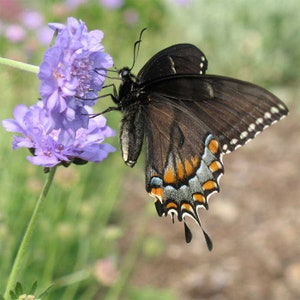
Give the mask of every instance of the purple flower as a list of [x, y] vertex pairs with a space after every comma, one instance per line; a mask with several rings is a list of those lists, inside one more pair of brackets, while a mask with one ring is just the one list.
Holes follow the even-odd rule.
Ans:
[[[111, 56], [103, 52], [104, 48], [100, 43], [104, 35], [102, 31], [98, 30], [88, 31], [85, 23], [69, 17], [67, 26], [62, 24], [54, 23], [49, 24], [50, 29], [57, 30], [58, 34], [54, 45], [46, 51], [43, 62], [40, 66], [39, 79], [41, 80], [40, 93], [44, 100], [46, 108], [50, 111], [53, 118], [57, 120], [62, 117], [64, 120], [57, 122], [56, 130], [62, 124], [69, 122], [79, 125], [75, 130], [87, 124], [86, 106], [94, 106], [98, 93], [102, 87], [105, 79], [106, 69], [112, 67], [113, 63]], [[77, 115], [78, 110], [83, 114]]]
[[46, 45], [48, 46], [51, 42], [53, 35], [53, 31], [47, 26], [43, 26], [35, 30], [35, 34], [37, 39], [42, 45]]
[[[13, 145], [13, 149], [17, 149], [22, 147], [29, 148], [34, 155], [26, 157], [32, 164], [39, 165], [46, 167], [53, 167], [60, 164], [66, 165], [77, 160], [85, 161], [98, 162], [106, 158], [109, 153], [115, 151], [115, 148], [108, 144], [102, 143], [106, 137], [114, 136], [115, 132], [110, 127], [106, 126], [106, 119], [101, 115], [91, 119], [87, 128], [80, 128], [75, 131], [71, 130], [71, 134], [61, 134], [61, 129], [55, 129], [53, 125], [53, 121], [46, 110], [42, 101], [40, 101], [36, 104], [28, 108], [22, 104], [16, 107], [14, 111], [14, 119], [3, 120], [2, 124], [7, 131], [20, 133], [20, 136], [14, 136]], [[91, 115], [93, 112], [91, 108], [88, 108], [88, 111]]]
[[106, 69], [112, 66], [112, 58], [104, 52], [104, 48], [100, 43], [104, 35], [100, 30], [88, 31], [84, 23], [73, 18], [69, 18], [67, 25], [50, 23], [50, 28], [58, 32], [54, 46], [47, 50], [40, 68], [39, 77], [41, 81], [40, 93], [43, 99], [29, 108], [23, 104], [16, 107], [14, 111], [14, 119], [3, 120], [2, 124], [7, 131], [19, 133], [13, 140], [13, 149], [24, 147], [29, 149], [33, 155], [27, 157], [32, 164], [51, 167], [61, 164], [66, 166], [72, 163], [81, 164], [89, 161], [98, 162], [106, 158], [109, 153], [115, 151], [114, 147], [103, 143], [105, 138], [115, 135], [114, 131], [106, 125], [106, 120], [102, 115], [92, 118], [93, 112], [92, 107], [97, 99], [97, 93], [102, 87], [105, 79]]

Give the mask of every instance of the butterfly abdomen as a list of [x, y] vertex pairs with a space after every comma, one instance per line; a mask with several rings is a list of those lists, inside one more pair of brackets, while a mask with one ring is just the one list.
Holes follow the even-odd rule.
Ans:
[[122, 123], [120, 133], [120, 141], [122, 156], [124, 161], [128, 166], [133, 167], [135, 164], [140, 154], [142, 147], [144, 136], [144, 117], [142, 109], [142, 106], [137, 103], [131, 105], [130, 109], [126, 109], [123, 114]]

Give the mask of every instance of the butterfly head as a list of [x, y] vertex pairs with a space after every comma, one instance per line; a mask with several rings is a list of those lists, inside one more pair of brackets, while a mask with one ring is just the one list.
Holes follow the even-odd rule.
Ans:
[[127, 67], [122, 68], [118, 71], [121, 81], [117, 95], [114, 100], [114, 101], [118, 106], [121, 111], [124, 111], [124, 109], [128, 108], [131, 104], [138, 101], [138, 97], [139, 93], [140, 90], [138, 85], [137, 78], [134, 74], [131, 73], [131, 69]]
[[124, 68], [120, 69], [118, 73], [119, 73], [119, 77], [121, 78], [123, 84], [126, 83], [132, 83], [136, 82], [136, 76], [131, 73], [131, 69], [128, 67], [122, 67]]

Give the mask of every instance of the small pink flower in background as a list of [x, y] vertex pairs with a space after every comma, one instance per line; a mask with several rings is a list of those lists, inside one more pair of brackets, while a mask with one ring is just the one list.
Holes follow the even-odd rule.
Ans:
[[123, 5], [124, 1], [125, 0], [101, 0], [99, 1], [102, 6], [109, 9], [117, 9], [121, 7]]
[[17, 24], [12, 24], [7, 26], [6, 27], [4, 31], [5, 31], [5, 37], [12, 42], [17, 43], [17, 42], [21, 42], [26, 38], [27, 34], [23, 27]]
[[87, 3], [89, 1], [87, 0], [65, 0], [65, 6], [70, 9], [73, 10], [77, 9], [77, 8], [83, 4]]
[[21, 23], [27, 28], [33, 30], [40, 28], [44, 23], [44, 18], [42, 14], [36, 11], [26, 10], [22, 12], [20, 18]]
[[192, 0], [169, 0], [175, 4], [179, 5], [180, 6], [186, 7], [192, 4]]
[[102, 284], [106, 286], [113, 286], [117, 281], [119, 277], [119, 272], [117, 269], [116, 264], [114, 259], [110, 258], [103, 258], [105, 259], [98, 260], [95, 266], [94, 271], [95, 276], [98, 281]]
[[22, 6], [20, 2], [21, 1], [13, 0], [0, 0], [0, 19], [5, 20], [5, 22], [11, 22], [9, 23], [15, 22], [17, 21], [22, 10]]
[[138, 23], [139, 19], [139, 15], [137, 11], [133, 9], [129, 9], [131, 8], [127, 9], [126, 9], [123, 14], [123, 17], [125, 21], [128, 25], [134, 25]]

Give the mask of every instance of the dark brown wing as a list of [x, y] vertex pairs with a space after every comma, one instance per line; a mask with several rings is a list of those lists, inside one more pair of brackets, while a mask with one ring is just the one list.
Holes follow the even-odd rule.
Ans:
[[208, 62], [203, 52], [195, 46], [190, 44], [177, 44], [162, 50], [153, 56], [144, 66], [140, 71], [137, 76], [141, 83], [148, 82], [157, 79], [176, 74], [205, 74], [208, 66]]
[[216, 136], [222, 145], [222, 152], [228, 153], [243, 145], [248, 141], [254, 138], [258, 133], [286, 116], [288, 112], [286, 105], [277, 97], [265, 89], [256, 85], [246, 82], [226, 77], [211, 75], [200, 76], [198, 75], [173, 75], [161, 80], [153, 81], [146, 85], [144, 89], [153, 91], [151, 98], [163, 97], [169, 101], [171, 105], [184, 112], [194, 119], [199, 119], [209, 128], [209, 132]]
[[[145, 94], [148, 95], [148, 104], [145, 108], [146, 162], [146, 189], [149, 194], [154, 197], [157, 211], [160, 216], [170, 214], [173, 220], [176, 215], [179, 221], [183, 221], [185, 225], [186, 241], [190, 241], [192, 236], [185, 222], [185, 216], [191, 217], [202, 227], [197, 210], [199, 206], [208, 208], [208, 198], [214, 192], [219, 191], [219, 178], [223, 173], [222, 154], [232, 151], [255, 137], [257, 133], [284, 117], [288, 111], [285, 105], [275, 96], [266, 90], [255, 85], [234, 79], [217, 76], [179, 76], [173, 75], [161, 80], [152, 81], [144, 87]], [[208, 246], [211, 250], [212, 244], [205, 232], [204, 232]]]
[[[186, 241], [190, 242], [192, 238], [191, 233], [186, 224], [185, 220], [186, 216], [192, 217], [196, 222], [202, 228], [199, 216], [197, 211], [199, 206], [208, 208], [208, 198], [210, 194], [219, 190], [219, 185], [218, 181], [223, 172], [222, 156], [219, 142], [213, 135], [209, 133], [209, 129], [201, 120], [196, 118], [189, 112], [175, 107], [166, 99], [159, 97], [159, 102], [153, 101], [149, 107], [148, 117], [146, 121], [146, 189], [149, 194], [154, 197], [157, 211], [160, 216], [170, 214], [173, 220], [176, 215], [179, 221], [184, 221], [186, 237]], [[212, 248], [212, 244], [207, 234], [203, 230], [209, 250]]]

